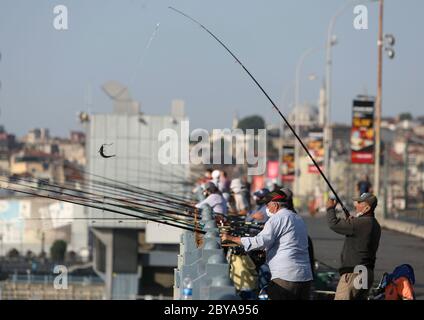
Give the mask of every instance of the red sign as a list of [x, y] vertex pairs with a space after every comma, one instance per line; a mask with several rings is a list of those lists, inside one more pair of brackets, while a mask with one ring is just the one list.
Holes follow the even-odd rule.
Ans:
[[264, 176], [253, 176], [251, 186], [251, 190], [254, 192], [259, 190], [265, 187], [265, 180]]
[[270, 179], [275, 179], [279, 177], [279, 162], [277, 161], [268, 161], [267, 166], [267, 178]]
[[374, 119], [374, 101], [370, 100], [354, 100], [353, 105], [353, 111], [351, 135], [351, 159], [352, 163], [373, 164], [374, 162], [374, 129], [373, 125]]

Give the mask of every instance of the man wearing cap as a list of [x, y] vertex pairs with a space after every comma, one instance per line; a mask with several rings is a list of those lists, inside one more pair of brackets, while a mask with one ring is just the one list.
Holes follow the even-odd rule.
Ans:
[[268, 219], [269, 217], [266, 212], [266, 206], [265, 201], [266, 197], [270, 192], [267, 188], [263, 188], [253, 193], [253, 198], [256, 204], [256, 206], [254, 210], [247, 216], [246, 217], [246, 221], [250, 222], [252, 221], [256, 221], [261, 223], [265, 223]]
[[231, 241], [242, 245], [246, 251], [257, 250], [266, 250], [266, 260], [271, 272], [271, 280], [268, 286], [267, 294], [271, 300], [305, 300], [309, 298], [311, 283], [313, 278], [312, 273], [308, 250], [308, 237], [305, 223], [301, 217], [294, 212], [292, 197], [292, 193], [288, 188], [283, 188], [270, 193], [266, 197], [266, 210], [270, 217], [259, 234], [254, 237], [235, 237], [225, 234], [222, 235], [222, 241]]
[[227, 205], [225, 200], [219, 191], [218, 188], [213, 182], [210, 181], [205, 184], [204, 191], [205, 199], [194, 206], [197, 208], [201, 208], [205, 205], [207, 204], [208, 205], [212, 208], [213, 212], [224, 215], [228, 214], [227, 213]]
[[[345, 236], [344, 244], [341, 256], [340, 279], [336, 291], [335, 300], [357, 300], [366, 299], [369, 290], [374, 280], [374, 270], [376, 258], [376, 254], [379, 244], [381, 229], [379, 224], [374, 215], [374, 211], [377, 205], [377, 200], [376, 196], [370, 193], [363, 193], [359, 198], [352, 198], [355, 202], [356, 217], [350, 216], [347, 218], [337, 218], [335, 208], [337, 204], [335, 200], [329, 199], [327, 205], [327, 219], [329, 227], [334, 231]], [[366, 275], [357, 273], [355, 269], [359, 270], [362, 269], [366, 271]], [[364, 279], [365, 284], [358, 280], [354, 280], [361, 274], [360, 280]]]

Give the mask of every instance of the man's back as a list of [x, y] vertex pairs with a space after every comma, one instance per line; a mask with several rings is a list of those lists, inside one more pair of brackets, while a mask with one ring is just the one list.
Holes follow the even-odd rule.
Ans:
[[374, 269], [379, 242], [381, 234], [381, 228], [374, 216], [367, 216], [354, 217], [353, 230], [353, 235], [347, 235], [346, 237], [342, 254], [342, 268], [345, 267], [349, 268], [359, 265], [363, 265], [371, 269]]
[[375, 218], [373, 214], [360, 216], [361, 217], [350, 217], [349, 219], [345, 220], [337, 218], [334, 209], [329, 209], [327, 217], [330, 228], [336, 232], [346, 236], [341, 256], [341, 273], [352, 272], [354, 267], [359, 265], [363, 265], [371, 269], [374, 269], [376, 258], [376, 253], [378, 249], [381, 233], [381, 228], [378, 222]]
[[276, 230], [277, 236], [273, 245], [267, 251], [267, 261], [274, 277], [278, 277], [288, 281], [305, 281], [312, 280], [312, 271], [310, 267], [308, 244], [308, 239], [306, 226], [302, 218], [291, 210], [283, 209], [271, 217], [267, 223], [271, 223]]

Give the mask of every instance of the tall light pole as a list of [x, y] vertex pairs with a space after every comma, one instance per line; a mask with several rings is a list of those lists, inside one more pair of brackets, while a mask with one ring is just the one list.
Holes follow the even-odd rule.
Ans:
[[[329, 168], [330, 166], [330, 159], [331, 119], [331, 110], [332, 68], [332, 47], [337, 43], [333, 32], [337, 18], [347, 10], [353, 3], [358, 2], [357, 0], [352, 0], [340, 7], [335, 14], [331, 17], [330, 22], [328, 26], [326, 44], [326, 61], [325, 84], [325, 100], [324, 131], [324, 171], [327, 176], [328, 180], [331, 181], [331, 176]], [[328, 192], [328, 186], [327, 189]]]
[[374, 168], [374, 189], [377, 196], [379, 196], [380, 192], [380, 164], [381, 142], [381, 127], [382, 93], [382, 86], [383, 48], [384, 44], [383, 39], [383, 20], [384, 4], [384, 0], [379, 0], [379, 18], [378, 45], [378, 65], [377, 88], [377, 93], [375, 107], [375, 155], [374, 159], [375, 163]]
[[[324, 137], [324, 171], [329, 181], [331, 181], [330, 163], [331, 155], [330, 141], [331, 139], [331, 105], [332, 99], [331, 95], [332, 91], [332, 47], [337, 43], [333, 33], [335, 25], [337, 18], [345, 12], [349, 8], [356, 3], [364, 2], [359, 0], [351, 0], [341, 6], [331, 18], [328, 26], [326, 44], [326, 53], [325, 92], [325, 96]], [[368, 0], [368, 2], [372, 2], [377, 0]], [[327, 189], [328, 192], [328, 186]]]
[[[299, 115], [298, 117], [300, 106], [300, 80], [301, 70], [303, 66], [305, 59], [312, 54], [318, 51], [321, 48], [310, 48], [303, 52], [299, 59], [296, 67], [295, 82], [295, 130], [298, 135], [301, 136], [299, 130], [300, 129], [299, 122]], [[299, 191], [300, 183], [299, 185], [300, 163], [300, 147], [298, 141], [295, 144], [295, 192], [296, 199], [299, 195]]]

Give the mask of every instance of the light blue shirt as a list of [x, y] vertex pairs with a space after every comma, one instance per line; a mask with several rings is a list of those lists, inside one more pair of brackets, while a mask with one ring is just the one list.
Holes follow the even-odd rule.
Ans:
[[212, 193], [214, 194], [211, 194], [204, 200], [195, 205], [196, 208], [201, 208], [206, 204], [207, 204], [212, 208], [213, 212], [226, 215], [227, 213], [227, 207], [226, 202], [222, 195], [217, 193]]
[[251, 216], [257, 212], [261, 212], [263, 216], [264, 217], [256, 222], [265, 223], [268, 219], [269, 218], [266, 212], [266, 205], [261, 205], [259, 206], [253, 210], [251, 212], [246, 218], [246, 221], [251, 222], [255, 220], [255, 219], [251, 218], [253, 217]]
[[242, 237], [241, 242], [247, 252], [255, 249], [266, 250], [266, 261], [270, 269], [271, 275], [271, 279], [279, 278], [287, 281], [298, 282], [309, 281], [313, 279], [308, 249], [308, 238], [306, 226], [302, 218], [293, 211], [283, 208], [269, 218], [261, 232], [254, 237]]

